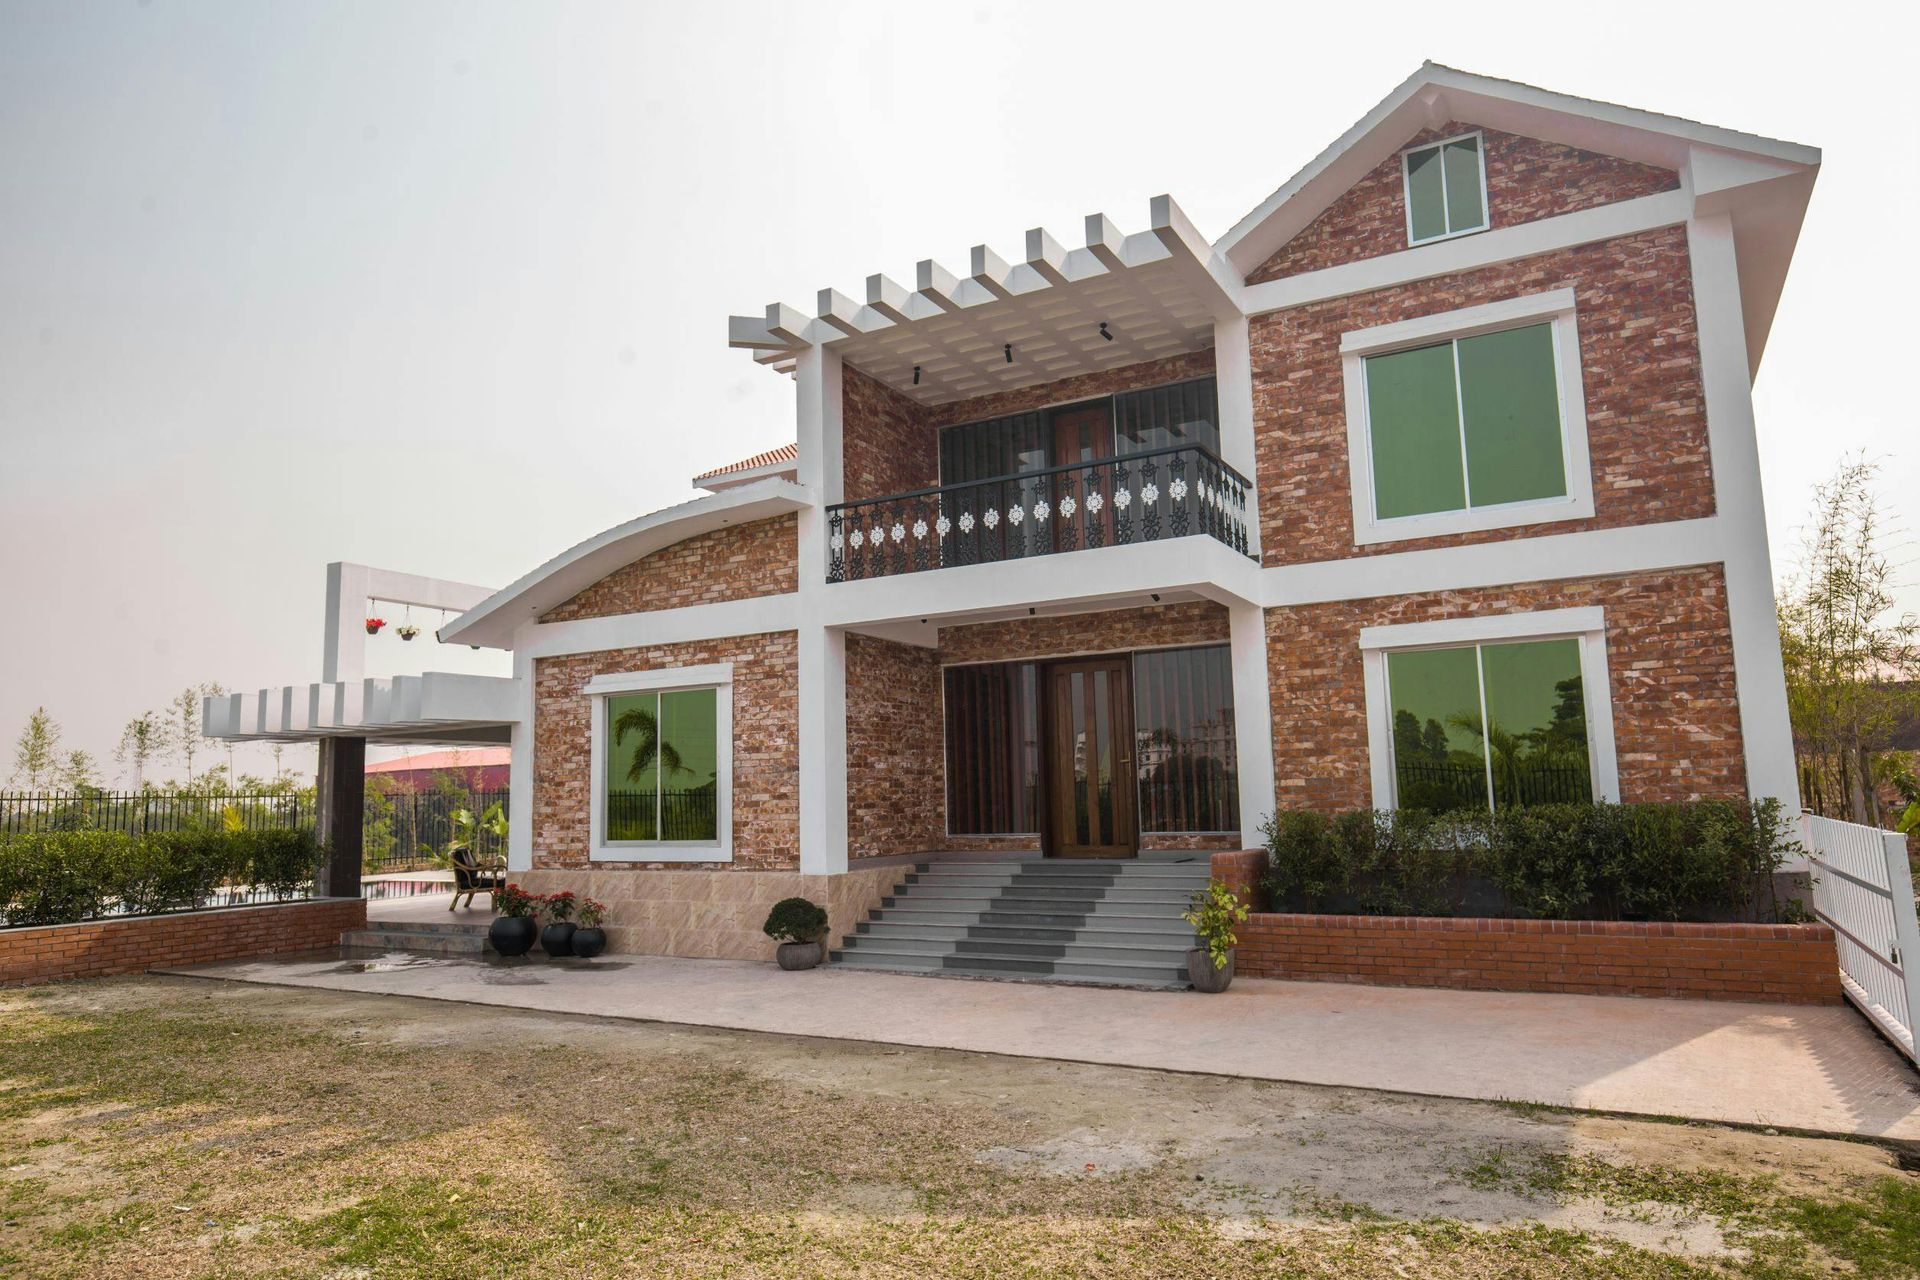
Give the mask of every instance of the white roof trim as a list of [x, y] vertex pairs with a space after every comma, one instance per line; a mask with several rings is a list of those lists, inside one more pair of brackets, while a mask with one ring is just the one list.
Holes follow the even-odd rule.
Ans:
[[1428, 62], [1233, 227], [1214, 247], [1242, 276], [1253, 271], [1356, 182], [1423, 128], [1460, 120], [1678, 170], [1686, 168], [1692, 147], [1710, 147], [1805, 170], [1820, 165], [1819, 149], [1632, 108], [1557, 93], [1523, 84], [1465, 72]]
[[415, 743], [505, 743], [516, 718], [516, 683], [512, 678], [428, 671], [420, 675], [292, 685], [206, 698], [201, 711], [204, 736], [232, 741], [307, 742], [329, 737], [365, 737], [371, 741]]
[[720, 528], [764, 519], [813, 505], [812, 495], [803, 486], [772, 476], [645, 515], [605, 531], [574, 546], [494, 594], [438, 631], [440, 640], [510, 649], [516, 629], [569, 599], [617, 569], [678, 542]]

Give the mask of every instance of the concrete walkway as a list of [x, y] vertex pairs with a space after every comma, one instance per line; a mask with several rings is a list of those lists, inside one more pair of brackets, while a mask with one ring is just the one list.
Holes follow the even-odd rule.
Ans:
[[1308, 1083], [1712, 1120], [1920, 1142], [1920, 1077], [1850, 1009], [1600, 997], [1441, 991], [1243, 980], [1220, 996], [907, 976], [829, 967], [796, 974], [752, 962], [617, 956], [591, 962], [441, 960], [406, 956], [350, 962], [328, 955], [232, 962], [170, 971], [209, 978], [467, 1002], [506, 1007]]

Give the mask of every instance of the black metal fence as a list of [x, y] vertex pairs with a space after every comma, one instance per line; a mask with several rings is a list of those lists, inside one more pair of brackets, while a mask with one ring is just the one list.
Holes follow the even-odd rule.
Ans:
[[[495, 802], [507, 813], [509, 793], [505, 789], [493, 791], [440, 790], [383, 794], [368, 790], [363, 827], [364, 870], [368, 874], [423, 870], [442, 865], [441, 856], [455, 837], [455, 816], [464, 808], [478, 819]], [[483, 830], [475, 830], [470, 839], [482, 861], [504, 855], [504, 841]]]
[[80, 793], [0, 793], [0, 835], [65, 830], [109, 830], [137, 834], [154, 831], [231, 827], [248, 830], [286, 829], [314, 825], [314, 797], [311, 793], [263, 794], [214, 794], [148, 791], [133, 793], [88, 792]]
[[663, 791], [659, 793], [618, 790], [608, 793], [607, 834], [609, 840], [709, 841], [717, 838], [717, 792], [711, 787], [695, 789]]
[[1203, 447], [1179, 446], [828, 507], [829, 583], [963, 565], [997, 562], [1095, 547], [1134, 544], [1198, 534], [1210, 536], [1245, 555], [1248, 547], [1245, 523], [1249, 485], [1245, 478]]
[[1497, 761], [1492, 765], [1443, 762], [1403, 762], [1396, 765], [1400, 805], [1438, 812], [1487, 806], [1490, 773], [1496, 805], [1501, 808], [1560, 803], [1584, 803], [1592, 800], [1591, 772], [1585, 763], [1555, 764]]

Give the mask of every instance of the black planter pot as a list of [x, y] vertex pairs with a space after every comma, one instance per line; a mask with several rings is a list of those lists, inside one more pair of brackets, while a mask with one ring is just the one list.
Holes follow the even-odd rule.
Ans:
[[1189, 949], [1187, 956], [1187, 968], [1190, 981], [1196, 991], [1211, 993], [1225, 992], [1234, 977], [1234, 952], [1229, 949], [1225, 965], [1216, 967], [1206, 947]]
[[817, 966], [822, 961], [824, 948], [819, 941], [806, 942], [783, 942], [776, 947], [776, 959], [780, 968], [789, 971], [807, 970]]
[[499, 916], [494, 919], [489, 928], [488, 935], [489, 944], [497, 954], [508, 957], [523, 956], [531, 949], [536, 937], [535, 921], [529, 917], [517, 917]]
[[541, 931], [540, 936], [541, 947], [549, 956], [558, 957], [572, 956], [572, 941], [578, 927], [571, 922], [557, 921], [546, 925]]
[[599, 927], [577, 927], [571, 938], [571, 952], [577, 958], [590, 959], [602, 953], [606, 945], [605, 930]]

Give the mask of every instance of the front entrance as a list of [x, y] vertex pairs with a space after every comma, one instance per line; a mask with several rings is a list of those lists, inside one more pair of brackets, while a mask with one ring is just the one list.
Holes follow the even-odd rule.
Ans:
[[1134, 769], [1130, 663], [1125, 657], [1053, 663], [1046, 667], [1048, 725], [1046, 758], [1049, 853], [1061, 857], [1132, 857], [1138, 846], [1137, 792]]

